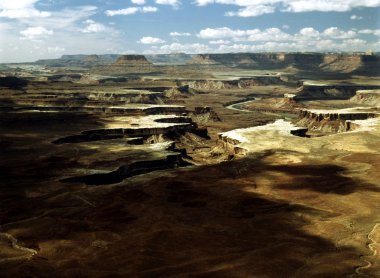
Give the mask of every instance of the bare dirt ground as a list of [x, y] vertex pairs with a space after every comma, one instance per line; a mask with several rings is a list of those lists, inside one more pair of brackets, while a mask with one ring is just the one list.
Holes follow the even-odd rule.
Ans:
[[[223, 150], [218, 139], [218, 133], [240, 128], [264, 125], [277, 119], [298, 117], [290, 111], [294, 108], [279, 109], [276, 100], [281, 100], [284, 93], [294, 93], [293, 87], [275, 85], [233, 90], [208, 90], [164, 100], [171, 104], [184, 105], [189, 112], [199, 107], [209, 106], [221, 120], [206, 120], [198, 118], [200, 127], [206, 127], [211, 138], [187, 137], [189, 141], [179, 140], [200, 165], [161, 170], [134, 176], [112, 184], [93, 186], [79, 182], [63, 183], [62, 178], [114, 169], [138, 155], [142, 160], [160, 157], [164, 151], [135, 146], [127, 146], [121, 139], [58, 145], [50, 143], [56, 139], [88, 130], [105, 128], [112, 121], [109, 116], [97, 113], [14, 111], [2, 111], [1, 126], [0, 249], [0, 277], [376, 277], [380, 275], [379, 253], [380, 223], [378, 202], [380, 195], [380, 159], [378, 130], [337, 134], [318, 138], [289, 137], [273, 132], [251, 133], [245, 147], [249, 149], [247, 156], [217, 163], [226, 158], [217, 152]], [[21, 88], [20, 92], [55, 91], [85, 92], [96, 87], [56, 83]], [[227, 108], [231, 104], [251, 97], [264, 100], [242, 107], [250, 112]], [[98, 90], [113, 91], [135, 86], [137, 84], [102, 85]], [[326, 101], [301, 104], [305, 106], [329, 107]], [[346, 107], [346, 102], [337, 101], [330, 104], [334, 107]], [[161, 86], [173, 85], [165, 81]]]

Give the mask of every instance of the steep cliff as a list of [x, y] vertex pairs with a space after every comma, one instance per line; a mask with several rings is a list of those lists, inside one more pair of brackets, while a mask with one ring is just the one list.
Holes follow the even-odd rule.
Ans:
[[145, 56], [141, 55], [122, 55], [113, 63], [109, 65], [103, 66], [97, 68], [98, 71], [105, 74], [108, 73], [120, 74], [127, 73], [142, 73], [151, 72], [155, 70], [155, 66], [147, 60]]
[[227, 67], [236, 68], [263, 69], [292, 69], [296, 71], [311, 71], [337, 73], [350, 73], [372, 75], [378, 75], [380, 72], [380, 57], [375, 55], [353, 54], [334, 54], [312, 53], [226, 53], [224, 54], [202, 54], [194, 56], [189, 62], [189, 64], [206, 65], [222, 65]]
[[379, 113], [369, 110], [365, 109], [353, 108], [348, 109], [330, 110], [310, 110], [304, 109], [300, 110], [299, 115], [299, 120], [295, 125], [305, 127], [308, 129], [307, 136], [319, 136], [326, 135], [339, 132], [344, 132], [352, 130], [353, 126], [349, 124], [352, 121], [373, 119], [379, 117]]
[[375, 89], [380, 88], [380, 86], [374, 85], [352, 84], [343, 84], [345, 83], [337, 84], [324, 84], [304, 82], [298, 89], [297, 95], [294, 100], [315, 99], [348, 99], [354, 96], [357, 90]]
[[355, 93], [357, 94], [351, 98], [350, 101], [355, 103], [373, 106], [380, 106], [380, 90], [359, 90]]
[[248, 78], [243, 78], [232, 80], [183, 80], [179, 83], [183, 86], [185, 85], [192, 89], [199, 90], [227, 89], [250, 88], [256, 86], [261, 86], [275, 84], [284, 84], [284, 82], [279, 75], [263, 75], [261, 76], [256, 76]]

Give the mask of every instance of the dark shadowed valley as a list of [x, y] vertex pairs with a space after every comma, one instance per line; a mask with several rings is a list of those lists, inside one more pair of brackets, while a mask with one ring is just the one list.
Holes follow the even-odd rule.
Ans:
[[70, 55], [28, 63], [1, 64], [0, 73], [0, 277], [331, 277], [380, 277], [380, 78], [380, 57], [373, 53], [266, 53], [123, 55]]

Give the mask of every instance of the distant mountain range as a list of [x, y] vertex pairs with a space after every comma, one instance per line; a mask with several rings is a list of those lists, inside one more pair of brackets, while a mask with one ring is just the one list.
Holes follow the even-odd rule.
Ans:
[[174, 53], [172, 54], [140, 55], [121, 55], [115, 54], [93, 55], [63, 55], [61, 58], [40, 60], [27, 64], [45, 66], [53, 68], [78, 68], [100, 70], [116, 70], [120, 73], [124, 71], [132, 72], [138, 68], [138, 72], [163, 70], [164, 66], [179, 66], [186, 67], [193, 70], [198, 70], [203, 68], [212, 69], [229, 68], [267, 70], [275, 70], [279, 69], [291, 72], [296, 71], [350, 73], [364, 74], [373, 76], [380, 75], [380, 56], [376, 54], [348, 53], [234, 53], [212, 54], [196, 54]]

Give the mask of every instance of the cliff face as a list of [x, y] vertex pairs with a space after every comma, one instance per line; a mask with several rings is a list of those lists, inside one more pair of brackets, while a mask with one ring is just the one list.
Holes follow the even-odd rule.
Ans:
[[227, 89], [239, 89], [250, 88], [256, 86], [261, 86], [275, 84], [282, 84], [284, 83], [279, 76], [275, 75], [269, 75], [267, 76], [258, 76], [250, 78], [243, 78], [236, 80], [197, 80], [181, 81], [181, 86], [187, 86], [192, 89], [199, 90]]
[[350, 99], [350, 101], [355, 103], [373, 106], [380, 106], [380, 90], [360, 90], [358, 91], [357, 91], [355, 96]]
[[170, 54], [163, 54], [147, 55], [145, 56], [149, 62], [159, 65], [184, 65], [190, 61], [194, 55], [182, 53], [174, 53]]
[[141, 55], [123, 55], [119, 57], [114, 64], [115, 65], [128, 65], [132, 66], [137, 65], [152, 65], [146, 58], [145, 56]]
[[376, 118], [379, 116], [377, 113], [368, 111], [361, 111], [353, 109], [329, 110], [308, 110], [304, 109], [299, 111], [299, 116], [300, 120], [295, 125], [305, 127], [308, 129], [307, 135], [312, 136], [317, 136], [326, 135], [339, 132], [344, 132], [352, 130], [354, 128], [350, 121], [365, 120]]
[[193, 64], [200, 65], [217, 65], [222, 64], [214, 58], [216, 58], [216, 55], [212, 54], [199, 54], [195, 56], [188, 62], [188, 64], [193, 65]]
[[94, 55], [62, 55], [61, 58], [56, 59], [40, 60], [36, 61], [35, 64], [48, 66], [53, 67], [81, 67], [90, 68], [94, 66], [110, 64], [115, 62], [120, 55], [112, 54], [97, 55], [93, 54]]
[[325, 84], [309, 84], [307, 83], [302, 85], [302, 86], [298, 88], [298, 93], [295, 98], [295, 100], [312, 99], [349, 99], [354, 96], [357, 90], [362, 90], [375, 89], [380, 88], [380, 86], [372, 85], [366, 85], [344, 84], [333, 84], [329, 85]]
[[106, 74], [109, 73], [119, 74], [130, 73], [145, 73], [153, 71], [155, 68], [155, 66], [147, 60], [145, 56], [141, 55], [122, 55], [117, 59], [115, 63], [106, 66], [102, 66], [98, 68], [99, 72]]
[[293, 68], [297, 70], [348, 73], [363, 73], [372, 75], [380, 73], [380, 57], [372, 55], [352, 54], [333, 54], [311, 53], [229, 53], [225, 54], [201, 54], [193, 57], [189, 64], [208, 65], [222, 65], [235, 68], [266, 69], [270, 69]]

